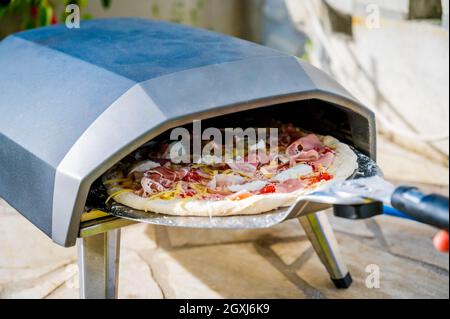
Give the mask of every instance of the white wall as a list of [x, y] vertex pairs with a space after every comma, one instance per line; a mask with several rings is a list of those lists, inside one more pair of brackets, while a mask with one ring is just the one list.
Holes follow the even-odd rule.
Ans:
[[107, 17], [115, 17], [119, 16], [124, 17], [134, 16], [139, 17], [160, 19], [183, 23], [208, 29], [227, 34], [238, 36], [243, 34], [243, 0], [138, 0], [112, 0], [112, 4], [110, 8], [104, 9], [101, 5], [99, 0], [90, 0], [87, 10], [96, 18]]
[[[353, 38], [344, 37], [340, 34], [332, 33], [325, 29], [314, 27], [313, 15], [305, 11], [306, 3], [294, 0], [285, 0], [290, 2], [290, 9], [294, 11], [293, 17], [298, 26], [313, 38], [313, 51], [310, 55], [316, 65], [329, 72], [362, 102], [381, 112], [390, 120], [394, 127], [403, 131], [411, 132], [411, 126], [424, 137], [448, 136], [449, 128], [449, 34], [447, 29], [434, 22], [414, 21], [381, 18], [379, 28], [370, 28], [365, 24], [366, 15], [353, 15]], [[448, 139], [432, 144], [439, 152], [427, 147], [417, 138], [403, 140], [404, 134], [400, 135], [388, 129], [386, 125], [378, 126], [387, 130], [392, 137], [407, 146], [437, 159], [448, 166], [449, 143]], [[319, 7], [320, 0], [307, 0]]]

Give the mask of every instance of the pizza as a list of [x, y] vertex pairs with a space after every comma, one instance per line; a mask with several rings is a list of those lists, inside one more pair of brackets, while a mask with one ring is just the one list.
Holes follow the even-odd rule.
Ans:
[[[105, 173], [101, 179], [109, 195], [108, 202], [112, 200], [134, 209], [168, 215], [191, 216], [224, 216], [257, 214], [292, 205], [301, 196], [321, 188], [331, 182], [346, 179], [353, 175], [358, 166], [357, 157], [350, 147], [331, 136], [323, 136], [302, 130], [291, 124], [279, 125], [275, 154], [247, 147], [242, 154], [236, 156], [239, 160], [223, 162], [175, 163], [169, 158], [170, 142], [166, 140], [152, 141], [128, 156]], [[269, 145], [261, 145], [263, 150], [267, 150]]]

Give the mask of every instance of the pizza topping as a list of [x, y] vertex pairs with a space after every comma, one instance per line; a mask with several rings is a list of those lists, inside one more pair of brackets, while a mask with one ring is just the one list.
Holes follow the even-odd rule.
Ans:
[[160, 166], [150, 170], [145, 173], [145, 176], [153, 179], [158, 181], [158, 180], [162, 182], [163, 183], [170, 182], [172, 183], [176, 181], [177, 177], [177, 173], [173, 170], [164, 166]]
[[319, 159], [311, 163], [310, 164], [315, 168], [319, 167], [320, 166], [323, 168], [327, 169], [331, 166], [333, 162], [335, 157], [334, 153], [330, 151], [326, 151], [326, 153], [322, 154]]
[[309, 175], [309, 174], [313, 173], [313, 168], [309, 165], [303, 164], [299, 164], [282, 172], [278, 174], [274, 177], [273, 178], [274, 181], [283, 182], [289, 179], [297, 179], [303, 176]]
[[264, 151], [266, 150], [260, 150], [256, 151], [251, 151], [248, 155], [244, 157], [244, 162], [248, 163], [252, 165], [256, 168], [258, 168], [258, 166], [263, 165], [268, 163], [272, 160], [271, 157], [273, 157], [269, 155]]
[[224, 200], [226, 197], [226, 195], [216, 194], [209, 193], [199, 197], [204, 200], [217, 201]]
[[292, 165], [292, 161], [314, 161], [318, 160], [320, 156], [319, 151], [323, 149], [323, 145], [319, 139], [315, 134], [310, 134], [305, 137], [300, 138], [294, 142], [286, 149], [286, 153], [289, 157]]
[[202, 179], [206, 179], [208, 180], [212, 178], [214, 176], [215, 172], [215, 171], [208, 167], [204, 165], [203, 165], [195, 170], [195, 171]]
[[257, 168], [256, 166], [251, 164], [247, 162], [241, 161], [235, 161], [229, 160], [231, 161], [227, 161], [228, 166], [234, 171], [244, 175], [249, 175], [251, 176], [256, 172]]
[[207, 184], [209, 188], [214, 190], [214, 189], [226, 187], [234, 185], [238, 185], [244, 183], [246, 179], [239, 175], [231, 174], [233, 175], [223, 174], [216, 174], [213, 179]]
[[168, 164], [169, 162], [170, 164], [170, 160], [162, 158], [154, 157], [149, 157], [150, 160], [159, 164], [161, 165], [159, 166], [164, 166]]
[[[142, 197], [153, 199], [168, 200], [176, 198], [187, 199], [191, 198], [207, 200], [241, 200], [251, 196], [278, 193], [289, 193], [311, 187], [321, 182], [330, 180], [334, 177], [326, 171], [335, 159], [334, 145], [338, 145], [339, 141], [330, 137], [320, 138], [314, 134], [307, 135], [291, 124], [281, 126], [278, 140], [261, 141], [238, 154], [236, 149], [232, 151], [236, 158], [225, 162], [220, 162], [220, 158], [211, 155], [207, 163], [195, 164], [174, 164], [169, 157], [170, 144], [166, 142], [154, 142], [136, 151], [132, 160], [141, 159], [146, 159], [131, 166], [126, 179], [114, 182]], [[267, 153], [268, 143], [275, 146], [275, 152]], [[105, 185], [114, 181], [106, 181]]]
[[337, 139], [331, 136], [325, 136], [323, 139], [323, 144], [326, 145], [327, 148], [333, 147], [334, 148], [338, 146], [339, 142]]
[[233, 192], [238, 192], [243, 191], [254, 192], [258, 191], [263, 188], [269, 183], [265, 181], [253, 181], [251, 182], [239, 185], [231, 185], [227, 187], [227, 188]]
[[276, 191], [276, 187], [274, 183], [272, 183], [267, 185], [262, 189], [260, 190], [259, 194], [268, 194], [275, 193]]
[[176, 194], [175, 191], [164, 191], [153, 195], [148, 198], [148, 200], [158, 199], [165, 200], [169, 200], [175, 198]]
[[285, 153], [285, 149], [280, 148], [278, 149], [279, 153], [270, 154], [269, 157], [271, 164], [273, 163], [277, 164], [277, 163], [281, 164], [285, 164], [289, 163], [290, 159]]
[[171, 188], [171, 187], [178, 177], [175, 171], [172, 170], [163, 166], [160, 166], [145, 172], [144, 176], [141, 181], [141, 185], [145, 192], [149, 195], [155, 192], [159, 192], [164, 191]]
[[191, 173], [191, 171], [189, 167], [181, 167], [183, 166], [175, 168], [174, 169], [177, 176], [177, 179], [182, 180], [190, 173]]
[[113, 193], [106, 199], [105, 203], [107, 204], [110, 200], [115, 198], [117, 196], [124, 193], [132, 192], [134, 190], [128, 189], [122, 189], [120, 190], [119, 190]]
[[254, 195], [253, 194], [245, 190], [243, 190], [228, 196], [227, 198], [231, 200], [242, 200], [250, 197]]
[[320, 140], [315, 134], [310, 134], [300, 139], [303, 150], [308, 151], [313, 149], [319, 151], [323, 148], [322, 142]]
[[320, 154], [315, 150], [310, 150], [306, 151], [302, 151], [297, 157], [291, 158], [297, 161], [304, 161], [302, 162], [314, 161], [319, 160], [320, 156]]
[[161, 192], [161, 191], [165, 191], [165, 187], [159, 183], [147, 177], [143, 177], [141, 180], [141, 185], [146, 194], [150, 195], [151, 194], [155, 193], [156, 191]]
[[302, 135], [299, 129], [298, 129], [291, 124], [286, 124], [288, 125], [282, 125], [281, 128], [279, 136], [279, 142], [278, 140], [279, 145], [286, 147], [292, 143], [292, 141], [299, 139]]
[[311, 186], [315, 184], [319, 183], [323, 181], [328, 181], [333, 179], [333, 175], [330, 174], [326, 172], [322, 172], [318, 174], [307, 178], [303, 178], [302, 180], [307, 183], [307, 186]]
[[[187, 182], [199, 182], [201, 181], [203, 177], [200, 175], [198, 171], [194, 171], [190, 170], [183, 178], [183, 180]], [[209, 178], [209, 175], [208, 176]]]
[[128, 174], [129, 175], [130, 175], [136, 172], [143, 173], [156, 167], [161, 166], [161, 164], [150, 160], [146, 160], [138, 163], [132, 167]]
[[202, 158], [202, 162], [208, 165], [213, 165], [217, 164], [221, 162], [221, 158], [213, 155], [203, 155]]
[[184, 192], [185, 193], [180, 194], [180, 197], [184, 199], [189, 198], [190, 198], [196, 195], [195, 191], [191, 190], [188, 190]]
[[274, 175], [279, 171], [279, 165], [277, 165], [276, 163], [272, 163], [269, 165], [261, 166], [260, 171], [266, 178], [270, 178]]
[[276, 185], [276, 192], [279, 193], [290, 193], [306, 187], [308, 183], [302, 180], [296, 179], [288, 179]]

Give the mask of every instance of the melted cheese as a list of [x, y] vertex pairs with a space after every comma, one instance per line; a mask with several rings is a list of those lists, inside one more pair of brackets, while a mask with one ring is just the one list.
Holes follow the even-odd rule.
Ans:
[[314, 172], [313, 171], [312, 167], [308, 165], [304, 164], [300, 164], [292, 168], [286, 170], [280, 173], [273, 177], [274, 182], [275, 181], [282, 182], [291, 179], [297, 179], [303, 176], [305, 176], [309, 175]]
[[247, 192], [257, 191], [261, 189], [268, 184], [267, 182], [263, 181], [255, 181], [244, 184], [238, 185], [232, 185], [228, 186], [228, 189], [233, 192], [234, 192], [249, 191]]

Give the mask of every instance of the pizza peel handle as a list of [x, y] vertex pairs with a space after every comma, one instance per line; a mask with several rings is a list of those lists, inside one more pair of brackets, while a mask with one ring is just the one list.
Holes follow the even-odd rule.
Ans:
[[392, 206], [398, 210], [412, 217], [417, 221], [445, 230], [449, 230], [449, 198], [438, 194], [425, 194], [415, 187], [401, 186], [396, 189], [393, 194], [391, 200]]

